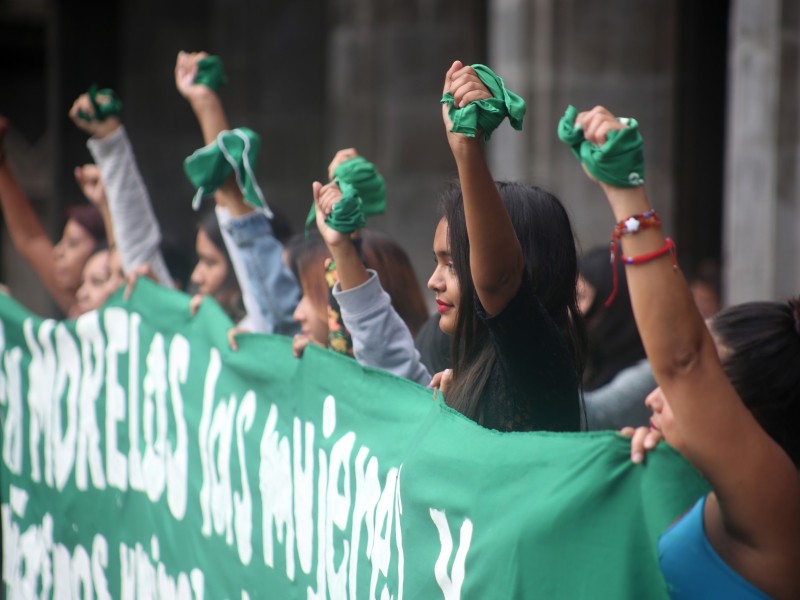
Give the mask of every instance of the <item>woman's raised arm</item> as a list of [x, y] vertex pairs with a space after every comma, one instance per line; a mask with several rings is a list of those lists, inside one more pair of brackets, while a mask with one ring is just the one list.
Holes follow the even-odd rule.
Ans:
[[[500, 313], [515, 296], [521, 283], [524, 266], [523, 254], [512, 224], [488, 166], [479, 136], [472, 137], [452, 132], [453, 126], [447, 105], [443, 103], [443, 117], [451, 150], [456, 161], [463, 198], [467, 231], [470, 247], [470, 269], [477, 295], [483, 307], [490, 316]], [[460, 61], [455, 61], [446, 74], [443, 92], [452, 94], [455, 108], [462, 108], [471, 102], [492, 97], [472, 67], [463, 65]]]
[[[658, 404], [662, 432], [710, 482], [714, 491], [706, 505], [705, 525], [709, 538], [724, 560], [751, 581], [759, 581], [751, 574], [770, 564], [796, 565], [800, 562], [800, 479], [790, 457], [764, 430], [744, 404], [723, 370], [714, 340], [699, 314], [685, 279], [677, 267], [674, 244], [663, 233], [652, 216], [650, 203], [641, 181], [627, 187], [609, 184], [599, 170], [591, 171], [584, 162], [585, 169], [605, 193], [618, 225], [615, 230], [620, 241], [635, 318], [659, 388], [647, 401], [653, 405]], [[628, 126], [601, 106], [577, 115], [575, 123], [589, 143], [600, 149], [610, 140], [609, 132], [622, 132]]]

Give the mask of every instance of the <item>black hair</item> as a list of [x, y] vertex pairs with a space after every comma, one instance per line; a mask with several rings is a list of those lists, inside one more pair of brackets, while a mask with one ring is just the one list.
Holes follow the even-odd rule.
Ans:
[[773, 302], [750, 302], [723, 309], [710, 320], [710, 329], [720, 345], [723, 368], [741, 399], [764, 429], [787, 453], [796, 465], [800, 468], [800, 296], [783, 303]]
[[[577, 306], [577, 257], [572, 227], [566, 210], [555, 196], [538, 187], [511, 182], [495, 182], [508, 213], [521, 246], [527, 275], [540, 302], [562, 334], [574, 361], [578, 382], [582, 376], [586, 337], [583, 321]], [[451, 351], [454, 376], [446, 395], [447, 403], [473, 420], [478, 420], [479, 402], [496, 359], [494, 344], [488, 343], [488, 328], [478, 316], [475, 306], [476, 293], [470, 270], [469, 247], [461, 188], [454, 183], [441, 197], [441, 212], [448, 225], [448, 244], [454, 269], [460, 285], [460, 295]], [[580, 407], [566, 402], [557, 408], [565, 414], [553, 415], [532, 415], [535, 422], [540, 418], [541, 429], [551, 428], [557, 423], [570, 424], [582, 418], [575, 411]], [[572, 427], [555, 425], [557, 429], [566, 430]]]
[[191, 275], [197, 259], [194, 250], [194, 245], [187, 244], [185, 240], [179, 239], [176, 235], [165, 234], [161, 241], [160, 248], [162, 255], [168, 271], [174, 283], [176, 288], [184, 291], [189, 287]]
[[451, 337], [440, 329], [440, 319], [441, 315], [437, 312], [430, 316], [419, 329], [415, 336], [414, 343], [420, 354], [420, 359], [430, 373], [437, 373], [452, 367], [451, 346]]
[[408, 327], [414, 337], [428, 318], [427, 306], [411, 262], [405, 250], [392, 238], [384, 233], [364, 228], [361, 232], [361, 256], [366, 267], [375, 270], [383, 288], [390, 296], [392, 305]]
[[278, 207], [271, 207], [272, 209], [273, 215], [270, 221], [274, 237], [283, 245], [286, 246], [293, 236], [292, 226], [289, 220], [283, 211]]
[[585, 372], [583, 378], [584, 390], [594, 390], [610, 382], [617, 373], [645, 358], [645, 351], [633, 315], [624, 267], [618, 253], [615, 255], [617, 274], [617, 293], [609, 307], [606, 302], [612, 292], [614, 285], [613, 269], [608, 246], [593, 248], [579, 259], [579, 269], [581, 277], [596, 290], [594, 299], [584, 315], [588, 340], [588, 348]]

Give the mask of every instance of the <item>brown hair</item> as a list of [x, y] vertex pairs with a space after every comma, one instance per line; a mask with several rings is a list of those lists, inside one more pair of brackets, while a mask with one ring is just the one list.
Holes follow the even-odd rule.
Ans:
[[234, 322], [238, 322], [246, 316], [246, 310], [244, 306], [243, 297], [239, 283], [232, 265], [228, 251], [224, 241], [215, 210], [209, 210], [199, 223], [199, 230], [203, 231], [210, 241], [223, 256], [226, 264], [226, 276], [219, 288], [211, 294], [217, 302]]
[[364, 229], [362, 233], [362, 256], [367, 267], [376, 270], [383, 289], [390, 295], [392, 305], [414, 336], [428, 318], [427, 307], [418, 281], [410, 260], [403, 248], [388, 235], [377, 231]]
[[68, 206], [64, 211], [65, 222], [69, 220], [73, 220], [86, 230], [94, 240], [96, 244], [106, 243], [106, 233], [103, 219], [101, 211], [95, 206], [91, 204], [79, 204]]
[[319, 315], [327, 322], [328, 317], [327, 312], [329, 290], [325, 278], [325, 260], [331, 257], [323, 239], [318, 233], [314, 232], [307, 238], [302, 233], [291, 238], [286, 247], [287, 263], [301, 286], [303, 295], [308, 295]]

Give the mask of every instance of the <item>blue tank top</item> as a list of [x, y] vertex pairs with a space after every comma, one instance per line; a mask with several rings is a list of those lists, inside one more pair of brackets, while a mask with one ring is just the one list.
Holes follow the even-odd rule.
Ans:
[[703, 519], [704, 508], [707, 496], [703, 496], [687, 513], [660, 536], [658, 547], [660, 565], [672, 600], [693, 599], [763, 599], [770, 600], [768, 596], [743, 578], [723, 561], [711, 545], [704, 530]]

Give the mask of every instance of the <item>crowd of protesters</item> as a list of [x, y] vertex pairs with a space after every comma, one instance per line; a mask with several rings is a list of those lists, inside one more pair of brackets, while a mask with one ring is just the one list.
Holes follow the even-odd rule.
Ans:
[[442, 101], [443, 128], [459, 177], [441, 196], [439, 220], [429, 223], [435, 266], [428, 282], [438, 311], [431, 316], [405, 250], [389, 236], [366, 227], [367, 217], [387, 210], [385, 183], [376, 166], [350, 147], [332, 156], [326, 181], [308, 182], [310, 212], [303, 232], [293, 235], [278, 205], [269, 207], [254, 175], [261, 139], [250, 128], [231, 128], [218, 91], [224, 75], [219, 57], [181, 52], [175, 64], [175, 87], [196, 116], [204, 145], [186, 159], [183, 168], [197, 191], [195, 205], [211, 194], [215, 204], [198, 223], [195, 264], [188, 281], [163, 249], [161, 232], [113, 91], [92, 89], [76, 99], [68, 115], [87, 136], [94, 163], [76, 168], [75, 179], [89, 202], [68, 209], [61, 239], [54, 244], [13, 174], [2, 146], [10, 125], [0, 116], [0, 205], [13, 246], [34, 271], [67, 319], [101, 307], [111, 295], [141, 276], [194, 293], [192, 309], [212, 297], [231, 317], [230, 344], [245, 332], [291, 336], [298, 361], [311, 343], [432, 388], [447, 404], [482, 426], [503, 432], [617, 430], [631, 437], [631, 460], [639, 463], [662, 438], [697, 468], [713, 490], [660, 537], [659, 552], [664, 577], [674, 598], [800, 598], [800, 297], [720, 308], [709, 277], [688, 284], [678, 267], [676, 249], [646, 195], [642, 138], [635, 120], [618, 118], [603, 107], [567, 110], [557, 132], [607, 199], [615, 222], [610, 245], [580, 254], [567, 211], [555, 195], [531, 184], [494, 180], [484, 154], [484, 141], [505, 118], [519, 130], [526, 106], [488, 67], [454, 62], [445, 74]]

